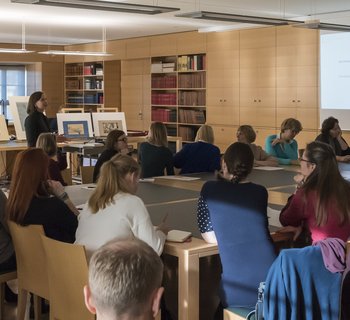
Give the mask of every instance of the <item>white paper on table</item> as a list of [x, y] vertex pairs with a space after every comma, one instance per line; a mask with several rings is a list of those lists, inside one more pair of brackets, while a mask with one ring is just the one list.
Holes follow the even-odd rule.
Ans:
[[268, 205], [267, 209], [267, 213], [269, 224], [270, 225], [278, 227], [282, 227], [282, 226], [279, 220], [280, 212], [280, 210], [277, 210], [270, 208]]
[[139, 182], [154, 182], [155, 180], [155, 178], [141, 178], [140, 177]]
[[254, 169], [266, 171], [271, 171], [284, 170], [284, 168], [280, 167], [264, 166], [257, 166], [259, 167], [254, 167]]
[[155, 178], [160, 179], [165, 179], [174, 180], [187, 181], [191, 181], [198, 180], [201, 178], [199, 177], [195, 177], [183, 176], [177, 175], [179, 176], [173, 175], [170, 175], [166, 176], [160, 176]]

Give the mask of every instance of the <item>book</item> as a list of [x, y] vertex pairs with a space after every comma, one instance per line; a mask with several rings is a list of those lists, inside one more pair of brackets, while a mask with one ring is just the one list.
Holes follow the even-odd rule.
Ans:
[[184, 231], [178, 230], [170, 230], [168, 233], [166, 240], [168, 241], [175, 242], [184, 242], [188, 240], [192, 235], [191, 232]]

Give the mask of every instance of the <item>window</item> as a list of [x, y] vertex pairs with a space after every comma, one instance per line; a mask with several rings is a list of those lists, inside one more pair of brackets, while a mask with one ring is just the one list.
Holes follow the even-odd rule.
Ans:
[[12, 116], [9, 109], [8, 104], [9, 106], [9, 100], [8, 100], [10, 96], [25, 96], [25, 66], [18, 65], [14, 66], [8, 65], [0, 65], [0, 113], [5, 115], [5, 119], [12, 120]]

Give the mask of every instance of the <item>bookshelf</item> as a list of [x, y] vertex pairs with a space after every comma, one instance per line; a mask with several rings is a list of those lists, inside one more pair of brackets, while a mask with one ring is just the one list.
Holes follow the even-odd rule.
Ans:
[[68, 108], [84, 108], [84, 111], [96, 111], [97, 107], [103, 107], [104, 103], [104, 67], [103, 62], [84, 62], [82, 63], [67, 63], [65, 66], [65, 106]]
[[196, 54], [194, 55], [166, 56], [167, 57], [153, 57], [151, 60], [151, 121], [162, 121], [167, 126], [168, 136], [178, 136], [182, 137], [183, 142], [190, 142], [194, 140], [197, 131], [200, 126], [206, 122], [206, 58], [205, 54]]

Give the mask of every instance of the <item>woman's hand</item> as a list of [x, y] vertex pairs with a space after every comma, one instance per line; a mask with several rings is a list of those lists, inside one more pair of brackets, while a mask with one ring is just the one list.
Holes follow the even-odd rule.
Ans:
[[168, 226], [166, 226], [165, 222], [162, 222], [154, 229], [159, 230], [165, 234], [166, 235], [167, 235], [170, 229]]
[[272, 146], [274, 146], [282, 142], [283, 142], [283, 140], [279, 138], [275, 138], [271, 143]]
[[52, 194], [59, 198], [65, 191], [64, 192], [64, 187], [62, 185], [59, 181], [52, 180], [48, 180], [47, 183], [48, 183], [49, 191]]
[[300, 235], [302, 231], [302, 226], [295, 227], [293, 226], [287, 226], [283, 228], [282, 228], [277, 231], [279, 233], [292, 233], [294, 234], [293, 239], [293, 241], [297, 241], [296, 240]]

